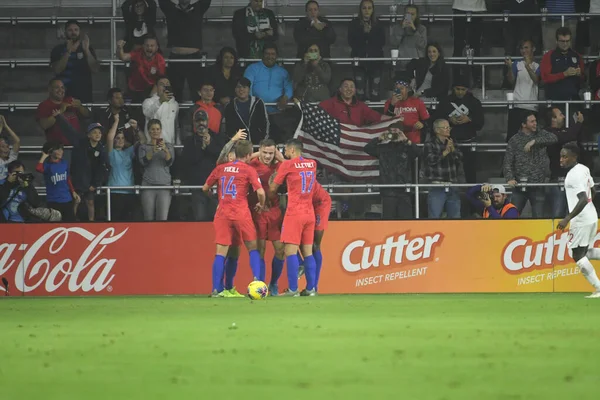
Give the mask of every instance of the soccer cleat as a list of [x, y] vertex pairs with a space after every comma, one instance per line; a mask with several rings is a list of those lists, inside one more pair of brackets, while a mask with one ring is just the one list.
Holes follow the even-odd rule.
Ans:
[[228, 296], [224, 294], [228, 291], [224, 290], [222, 292], [218, 292], [215, 290], [211, 293], [210, 297], [213, 298], [217, 298], [228, 297]]
[[299, 297], [300, 295], [300, 294], [297, 290], [295, 291], [289, 290], [291, 289], [287, 289], [282, 293], [278, 295], [280, 296], [295, 297]]
[[590, 295], [586, 296], [585, 298], [600, 298], [600, 291], [596, 291]]
[[302, 279], [300, 278], [304, 275], [305, 271], [305, 268], [303, 264], [301, 265], [299, 265], [298, 274], [298, 279]]
[[225, 297], [240, 298], [246, 297], [245, 296], [238, 292], [234, 286], [232, 289], [228, 290], [225, 291], [229, 293], [229, 294], [230, 295]]
[[300, 292], [300, 296], [306, 296], [313, 297], [317, 295], [316, 289], [310, 290], [305, 289]]
[[278, 285], [276, 284], [270, 284], [269, 287], [269, 296], [278, 296], [279, 294], [278, 289]]

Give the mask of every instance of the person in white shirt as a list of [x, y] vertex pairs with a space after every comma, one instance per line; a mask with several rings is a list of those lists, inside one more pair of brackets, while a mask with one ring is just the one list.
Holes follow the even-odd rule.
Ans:
[[[158, 77], [156, 86], [152, 96], [144, 101], [142, 105], [143, 113], [148, 121], [152, 119], [156, 119], [160, 121], [162, 126], [162, 137], [167, 143], [176, 144], [182, 144], [178, 132], [178, 121], [179, 105], [174, 97], [173, 90], [167, 77]], [[145, 131], [147, 141], [151, 141], [148, 129], [148, 125], [146, 122]]]
[[593, 247], [597, 233], [598, 214], [592, 201], [595, 194], [593, 179], [588, 168], [582, 164], [577, 163], [580, 151], [576, 142], [569, 142], [562, 147], [560, 154], [560, 166], [569, 170], [564, 183], [568, 206], [569, 214], [557, 224], [557, 228], [562, 231], [570, 224], [568, 247], [572, 252], [572, 257], [584, 276], [596, 291], [586, 298], [600, 298], [600, 283], [590, 259], [600, 260], [600, 248]]
[[[536, 50], [532, 40], [524, 40], [520, 46], [520, 53], [524, 59], [513, 61], [510, 57], [505, 61], [508, 68], [507, 75], [508, 82], [514, 87], [513, 92], [515, 101], [537, 101], [538, 97], [540, 76], [540, 65], [533, 60], [533, 55]], [[508, 114], [507, 135], [506, 142], [520, 130], [521, 123], [524, 113], [532, 111], [537, 114], [537, 104], [515, 104]]]

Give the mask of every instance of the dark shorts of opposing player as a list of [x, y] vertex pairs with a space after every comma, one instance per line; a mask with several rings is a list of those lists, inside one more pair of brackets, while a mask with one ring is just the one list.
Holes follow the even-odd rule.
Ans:
[[255, 241], [257, 237], [255, 227], [253, 222], [251, 219], [245, 220], [232, 220], [224, 218], [220, 218], [216, 217], [213, 222], [213, 225], [215, 229], [215, 243], [220, 245], [229, 246], [239, 246], [248, 241]]
[[315, 218], [313, 214], [308, 215], [288, 216], [287, 214], [284, 218], [281, 233], [281, 242], [286, 244], [303, 245], [312, 245], [314, 241], [315, 222]]
[[315, 231], [322, 231], [326, 230], [328, 226], [328, 222], [331, 210], [331, 202], [326, 202], [328, 203], [323, 203], [319, 205], [314, 207], [315, 217]]
[[275, 208], [269, 209], [269, 211], [253, 215], [253, 218], [256, 229], [257, 240], [279, 241], [281, 237], [282, 213], [278, 206]]

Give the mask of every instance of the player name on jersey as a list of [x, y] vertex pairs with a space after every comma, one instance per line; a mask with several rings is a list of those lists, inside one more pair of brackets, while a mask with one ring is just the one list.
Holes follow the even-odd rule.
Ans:
[[299, 169], [306, 168], [314, 168], [314, 162], [295, 162], [294, 164], [295, 168], [301, 168]]
[[223, 168], [224, 172], [237, 173], [239, 173], [239, 168], [237, 167], [232, 166], [228, 166]]

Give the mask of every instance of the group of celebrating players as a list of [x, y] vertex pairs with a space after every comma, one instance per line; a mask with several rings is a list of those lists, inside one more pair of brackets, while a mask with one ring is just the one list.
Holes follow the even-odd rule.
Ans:
[[[316, 180], [316, 161], [302, 157], [303, 144], [294, 138], [285, 144], [285, 157], [277, 150], [274, 142], [267, 138], [260, 143], [258, 152], [254, 153], [252, 143], [246, 140], [247, 133], [241, 129], [224, 148], [214, 169], [203, 186], [203, 191], [209, 196], [212, 188], [216, 184], [219, 204], [214, 220], [216, 252], [213, 268], [213, 284], [211, 297], [244, 297], [232, 286], [238, 263], [239, 249], [243, 242], [249, 252], [253, 280], [266, 281], [265, 249], [267, 240], [271, 242], [274, 249], [269, 294], [295, 297], [300, 295], [313, 296], [317, 294], [322, 262], [320, 246], [327, 225], [331, 207], [331, 198], [325, 189]], [[287, 261], [288, 289], [279, 294], [278, 282]], [[306, 279], [306, 288], [301, 293], [298, 288], [299, 268], [303, 263]], [[287, 206], [284, 216], [280, 207], [279, 192], [284, 186], [287, 190]]]

